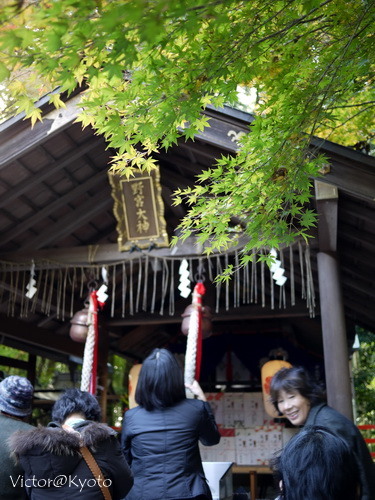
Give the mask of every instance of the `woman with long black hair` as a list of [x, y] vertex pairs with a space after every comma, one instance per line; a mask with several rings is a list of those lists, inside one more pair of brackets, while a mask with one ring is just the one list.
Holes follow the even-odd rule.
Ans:
[[212, 498], [203, 470], [198, 444], [199, 440], [205, 445], [216, 445], [220, 440], [220, 434], [210, 407], [200, 386], [197, 381], [188, 386], [197, 399], [186, 398], [185, 387], [181, 368], [177, 360], [171, 352], [165, 349], [155, 349], [144, 361], [140, 372], [135, 394], [135, 400], [138, 406], [127, 411], [124, 417], [121, 442], [125, 455], [134, 475], [134, 486], [125, 499], [130, 500], [155, 500], [208, 499]]
[[359, 480], [356, 470], [354, 455], [345, 441], [326, 428], [315, 426], [309, 426], [303, 428], [299, 433], [291, 438], [282, 451], [271, 463], [277, 481], [278, 481], [281, 493], [277, 500], [358, 500]]

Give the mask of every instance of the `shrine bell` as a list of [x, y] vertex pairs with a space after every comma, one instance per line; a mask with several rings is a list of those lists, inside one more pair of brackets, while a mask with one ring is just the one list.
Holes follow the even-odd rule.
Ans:
[[70, 321], [71, 325], [69, 334], [73, 341], [84, 343], [86, 340], [88, 332], [88, 307], [85, 308], [75, 313]]
[[[204, 339], [210, 336], [212, 332], [212, 314], [210, 306], [203, 306], [202, 309], [202, 338]], [[195, 306], [194, 304], [189, 304], [185, 309], [182, 315], [181, 315], [183, 319], [182, 323], [181, 328], [182, 333], [187, 336], [189, 332], [190, 318]]]

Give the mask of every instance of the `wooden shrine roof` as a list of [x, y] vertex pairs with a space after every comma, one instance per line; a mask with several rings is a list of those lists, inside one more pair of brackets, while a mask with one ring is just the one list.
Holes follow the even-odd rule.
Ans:
[[[42, 100], [45, 118], [33, 128], [20, 115], [0, 125], [0, 257], [2, 273], [0, 279], [0, 333], [3, 343], [50, 356], [81, 356], [82, 346], [69, 338], [70, 314], [83, 308], [89, 269], [95, 268], [96, 278], [100, 282], [102, 266], [107, 266], [110, 274], [109, 301], [100, 316], [109, 332], [110, 350], [140, 360], [154, 347], [179, 341], [182, 314], [192, 297], [185, 299], [178, 294], [178, 264], [185, 255], [192, 261], [194, 276], [198, 270], [200, 252], [189, 242], [175, 249], [161, 248], [119, 252], [111, 189], [107, 176], [108, 164], [113, 153], [106, 145], [104, 139], [74, 122], [80, 105], [76, 96], [67, 101], [67, 109], [53, 110]], [[350, 342], [355, 324], [375, 332], [374, 314], [375, 228], [375, 158], [330, 142], [316, 139], [314, 143], [330, 160], [330, 170], [321, 180], [332, 184], [338, 188], [338, 237], [337, 248], [340, 265], [345, 312]], [[245, 298], [246, 274], [239, 274], [236, 283], [227, 288], [223, 286], [219, 298], [209, 276], [231, 255], [204, 262], [207, 288], [206, 302], [214, 311], [214, 333], [279, 332], [307, 350], [321, 355], [322, 350], [316, 258], [317, 240], [311, 243], [311, 266], [316, 304], [312, 312], [302, 295], [305, 278], [298, 267], [301, 247], [296, 246], [284, 256], [289, 270], [294, 258], [295, 305], [291, 306], [289, 294], [280, 308], [279, 289], [272, 292], [267, 280], [263, 297], [258, 289], [257, 303]], [[192, 185], [197, 174], [215, 163], [215, 158], [236, 152], [235, 134], [247, 131], [253, 117], [246, 113], [229, 108], [206, 110], [212, 125], [191, 141], [180, 140], [175, 147], [155, 155], [159, 163], [167, 232], [171, 237], [187, 207], [172, 205], [172, 193], [177, 188]], [[24, 294], [32, 261], [43, 264], [43, 272], [36, 271], [39, 289], [36, 300], [26, 301]], [[163, 293], [163, 277], [168, 280], [169, 293], [173, 293], [173, 301]], [[146, 311], [141, 305], [147, 284]], [[146, 259], [150, 276], [144, 275]], [[170, 257], [177, 259], [173, 267], [170, 263]], [[164, 264], [169, 274], [162, 273]], [[142, 290], [136, 287], [141, 279]]]

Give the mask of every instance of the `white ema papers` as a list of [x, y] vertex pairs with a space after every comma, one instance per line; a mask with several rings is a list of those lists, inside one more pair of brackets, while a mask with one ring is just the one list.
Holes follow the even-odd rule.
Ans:
[[267, 415], [264, 409], [262, 392], [255, 393], [210, 393], [206, 395], [214, 414], [222, 436], [219, 444], [212, 447], [200, 446], [202, 461], [231, 461], [239, 465], [268, 465], [271, 458], [282, 449], [295, 429], [285, 429], [284, 424], [275, 424], [273, 419]]

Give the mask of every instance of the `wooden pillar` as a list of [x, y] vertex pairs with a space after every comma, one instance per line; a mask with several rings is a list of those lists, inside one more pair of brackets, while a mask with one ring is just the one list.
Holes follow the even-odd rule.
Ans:
[[250, 471], [250, 499], [256, 499], [257, 497], [257, 472], [255, 471]]
[[103, 324], [99, 329], [99, 335], [98, 358], [98, 380], [99, 398], [99, 402], [101, 407], [102, 415], [102, 421], [105, 422], [107, 421], [107, 397], [108, 375], [108, 343], [109, 345], [108, 333]]
[[36, 355], [32, 354], [29, 353], [28, 358], [27, 377], [34, 387], [35, 387], [36, 377]]
[[324, 356], [327, 390], [328, 404], [352, 420], [353, 418], [351, 389], [350, 382], [349, 360], [344, 312], [340, 287], [339, 268], [336, 257], [324, 252], [319, 252], [317, 257], [318, 261], [320, 304], [323, 339]]
[[326, 183], [316, 181], [315, 186], [319, 223], [318, 227], [319, 241], [319, 252], [317, 256], [319, 285], [320, 305], [323, 340], [325, 370], [328, 404], [353, 421], [352, 399], [351, 390], [349, 361], [346, 330], [344, 309], [341, 289], [339, 264], [337, 258], [337, 207], [338, 197], [337, 188]]

